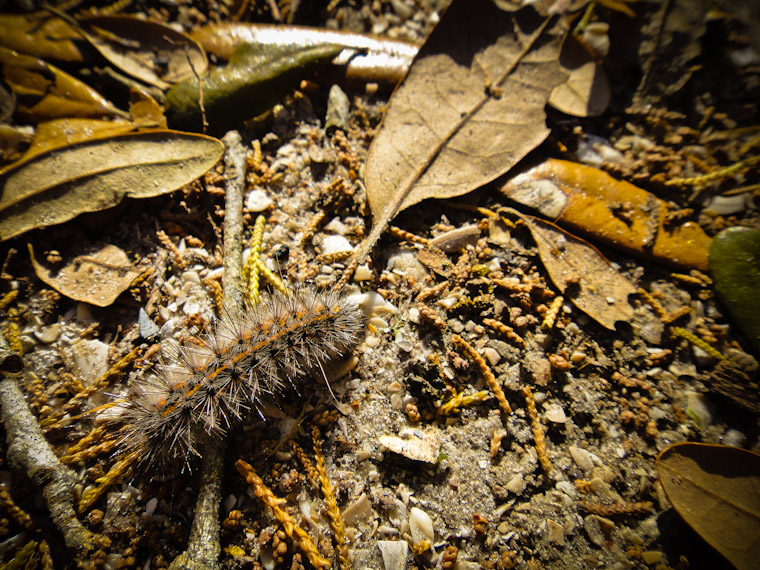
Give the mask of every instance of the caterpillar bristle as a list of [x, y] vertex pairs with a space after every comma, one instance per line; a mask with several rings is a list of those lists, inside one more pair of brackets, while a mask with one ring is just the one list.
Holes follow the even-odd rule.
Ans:
[[325, 380], [324, 364], [348, 353], [359, 341], [364, 325], [359, 307], [334, 292], [321, 292], [309, 287], [303, 287], [286, 296], [278, 292], [263, 297], [258, 305], [235, 314], [225, 314], [202, 335], [169, 351], [155, 373], [136, 381], [125, 404], [123, 418], [128, 424], [122, 443], [124, 451], [142, 450], [142, 461], [156, 467], [188, 465], [199, 455], [204, 441], [223, 437], [226, 431], [238, 427], [252, 414], [263, 417], [266, 408], [277, 405], [289, 388], [299, 392], [303, 380], [310, 376]]

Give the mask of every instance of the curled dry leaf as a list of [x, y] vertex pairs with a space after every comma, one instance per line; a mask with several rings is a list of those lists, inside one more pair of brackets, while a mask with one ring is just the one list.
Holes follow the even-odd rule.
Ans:
[[166, 94], [167, 120], [172, 127], [190, 130], [203, 130], [205, 117], [211, 132], [219, 133], [235, 127], [240, 121], [252, 118], [268, 110], [299, 84], [304, 77], [330, 62], [343, 48], [333, 45], [265, 47], [245, 43], [235, 53], [228, 66], [214, 69], [208, 76], [202, 79], [202, 90], [195, 75], [177, 84]]
[[298, 47], [303, 48], [323, 45], [338, 45], [344, 47], [332, 62], [334, 66], [324, 71], [332, 81], [361, 86], [366, 83], [376, 83], [391, 90], [405, 75], [419, 48], [417, 44], [349, 32], [296, 26], [282, 26], [241, 23], [216, 23], [195, 30], [190, 34], [208, 52], [222, 59], [229, 60], [236, 48], [244, 44], [255, 44], [266, 50]]
[[32, 56], [20, 54], [13, 50], [0, 47], [0, 61], [3, 78], [17, 96], [16, 114], [23, 120], [36, 123], [64, 117], [84, 117], [127, 116], [89, 86], [52, 65]]
[[560, 19], [543, 19], [529, 7], [514, 13], [499, 10], [488, 0], [466, 1], [454, 0], [416, 57], [407, 76], [391, 98], [386, 115], [369, 151], [365, 176], [368, 198], [373, 216], [373, 230], [357, 252], [356, 260], [362, 262], [392, 218], [402, 210], [427, 198], [447, 198], [459, 196], [483, 185], [509, 170], [548, 136], [544, 107], [552, 90], [566, 78], [558, 62], [563, 27]]
[[99, 246], [87, 245], [84, 250], [75, 255], [69, 252], [69, 257], [60, 268], [52, 269], [36, 261], [31, 244], [28, 244], [29, 253], [35, 273], [45, 283], [63, 295], [74, 300], [102, 307], [111, 305], [121, 293], [128, 289], [130, 285], [146, 268], [133, 266], [125, 252], [116, 246], [112, 245]]
[[62, 18], [53, 15], [49, 12], [39, 12], [30, 14], [0, 14], [0, 45], [18, 52], [35, 56], [45, 60], [79, 63], [83, 61], [83, 57], [75, 41], [82, 40], [82, 36], [78, 29]]
[[635, 254], [646, 256], [661, 262], [681, 267], [707, 269], [707, 261], [711, 240], [696, 223], [688, 221], [684, 223], [671, 219], [673, 213], [667, 203], [635, 185], [615, 179], [601, 170], [588, 166], [561, 160], [549, 159], [509, 179], [501, 188], [501, 192], [514, 201], [532, 208], [563, 226]]
[[567, 114], [580, 117], [595, 116], [602, 114], [606, 109], [610, 101], [610, 88], [606, 73], [602, 65], [597, 63], [592, 56], [586, 49], [572, 34], [566, 40], [561, 53], [560, 62], [568, 73], [567, 80], [553, 89], [548, 103], [555, 108]]
[[223, 144], [215, 138], [167, 130], [156, 130], [99, 138], [92, 138], [67, 146], [30, 155], [0, 172], [0, 239], [7, 239], [29, 230], [66, 221], [81, 213], [101, 210], [116, 205], [125, 197], [146, 198], [170, 192], [202, 175], [220, 159], [224, 150]]
[[562, 230], [550, 222], [527, 216], [506, 207], [505, 212], [518, 216], [527, 226], [538, 248], [540, 258], [555, 286], [581, 310], [607, 329], [614, 330], [616, 321], [629, 321], [633, 316], [633, 308], [628, 301], [628, 296], [636, 292], [636, 287], [622, 275], [590, 244]]
[[208, 63], [204, 52], [196, 42], [186, 35], [164, 25], [130, 16], [101, 16], [79, 20], [83, 26], [82, 34], [106, 59], [120, 70], [145, 83], [164, 89], [168, 88], [172, 84], [196, 73], [202, 75], [206, 71]]
[[659, 454], [656, 465], [659, 479], [668, 498], [679, 515], [701, 536], [732, 563], [739, 570], [754, 570], [760, 557], [760, 455], [742, 449], [727, 446], [690, 443], [680, 443], [669, 446]]

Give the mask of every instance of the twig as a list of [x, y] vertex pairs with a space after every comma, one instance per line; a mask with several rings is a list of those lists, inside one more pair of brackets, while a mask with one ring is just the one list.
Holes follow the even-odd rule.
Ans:
[[[204, 444], [199, 495], [196, 504], [195, 514], [187, 550], [172, 562], [169, 570], [212, 570], [217, 568], [221, 549], [219, 539], [219, 506], [221, 499], [221, 487], [227, 443], [226, 439], [210, 439]], [[239, 311], [242, 305], [242, 288], [241, 284], [243, 219], [242, 211], [245, 176], [246, 150], [243, 146], [239, 133], [230, 130], [222, 139], [226, 147], [225, 159], [226, 193], [224, 228], [224, 266], [223, 273], [224, 295], [224, 310], [231, 314]]]
[[75, 513], [73, 499], [73, 489], [77, 481], [75, 474], [60, 462], [47, 443], [35, 418], [30, 411], [17, 382], [23, 373], [23, 362], [16, 354], [12, 353], [4, 339], [0, 337], [0, 412], [7, 436], [8, 447], [7, 456], [11, 465], [23, 471], [41, 490], [47, 504], [53, 521], [62, 533], [66, 546], [77, 553], [80, 558], [92, 550], [95, 535], [82, 526]]

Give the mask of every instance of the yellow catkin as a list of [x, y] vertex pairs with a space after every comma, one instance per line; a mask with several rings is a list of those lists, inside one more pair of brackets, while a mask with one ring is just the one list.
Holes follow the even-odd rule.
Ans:
[[156, 237], [164, 248], [169, 251], [173, 258], [175, 263], [179, 269], [186, 269], [186, 264], [182, 257], [182, 256], [177, 247], [163, 230], [158, 230], [156, 233]]
[[63, 463], [72, 462], [71, 457], [90, 447], [102, 438], [106, 431], [105, 426], [100, 426], [93, 429], [76, 443], [67, 449], [67, 451], [59, 458]]
[[280, 278], [267, 268], [261, 258], [261, 251], [263, 238], [263, 234], [266, 218], [260, 215], [256, 219], [250, 242], [250, 251], [249, 256], [242, 270], [242, 278], [247, 287], [248, 295], [248, 301], [251, 306], [257, 305], [259, 301], [260, 291], [260, 278], [262, 276], [283, 295], [289, 295], [289, 291]]
[[296, 539], [301, 549], [307, 556], [312, 566], [318, 569], [331, 567], [331, 563], [320, 555], [313, 541], [303, 529], [298, 526], [294, 518], [281, 508], [286, 501], [275, 496], [272, 492], [263, 482], [251, 465], [242, 460], [238, 460], [235, 465], [239, 472], [251, 487], [255, 495], [267, 506], [271, 509], [275, 517], [280, 523], [288, 536]]
[[415, 243], [423, 245], [428, 245], [429, 241], [428, 239], [417, 235], [410, 232], [402, 229], [396, 226], [390, 225], [386, 231], [398, 239], [406, 241], [411, 243]]
[[490, 396], [489, 391], [480, 391], [466, 395], [462, 393], [456, 395], [450, 400], [440, 406], [437, 410], [437, 414], [443, 416], [449, 416], [458, 412], [461, 407], [465, 407], [486, 401]]
[[18, 354], [21, 354], [23, 350], [20, 339], [20, 329], [18, 324], [19, 314], [18, 310], [12, 307], [8, 311], [8, 323], [4, 330], [4, 335], [11, 349]]
[[324, 457], [321, 447], [321, 436], [319, 428], [313, 425], [312, 432], [313, 448], [322, 491], [327, 509], [327, 513], [330, 520], [334, 535], [340, 570], [350, 570], [351, 566], [348, 545], [345, 535], [344, 526], [333, 490], [327, 474]]
[[289, 444], [291, 451], [298, 459], [306, 472], [307, 477], [314, 488], [314, 489], [319, 490], [320, 486], [319, 479], [319, 474], [316, 468], [303, 449], [293, 440], [289, 440]]
[[560, 309], [561, 309], [564, 299], [561, 295], [554, 298], [546, 314], [541, 326], [543, 330], [548, 330], [553, 328], [558, 314]]
[[347, 250], [345, 251], [339, 251], [327, 254], [320, 254], [315, 258], [315, 262], [321, 264], [330, 265], [330, 264], [342, 261], [348, 258], [352, 255], [352, 251]]
[[533, 395], [530, 387], [526, 386], [523, 389], [523, 393], [526, 399], [526, 404], [531, 422], [535, 445], [539, 461], [546, 474], [550, 475], [552, 471], [552, 466], [548, 456], [543, 429], [540, 423]]
[[116, 463], [107, 474], [96, 481], [97, 486], [84, 492], [77, 506], [77, 512], [81, 514], [88, 510], [103, 494], [107, 489], [121, 478], [129, 469], [140, 454], [141, 450], [136, 450]]
[[706, 174], [694, 177], [678, 178], [673, 178], [665, 181], [665, 186], [696, 186], [705, 185], [711, 182], [732, 176], [745, 169], [760, 163], [760, 155], [748, 158], [737, 162], [724, 168], [719, 169]]
[[45, 540], [42, 540], [38, 547], [41, 559], [41, 565], [43, 570], [53, 570], [54, 567], [51, 555], [49, 546]]
[[61, 459], [61, 462], [65, 464], [71, 464], [80, 463], [97, 457], [101, 455], [109, 454], [119, 446], [119, 438], [115, 438], [87, 448]]
[[463, 338], [456, 334], [452, 335], [452, 343], [462, 349], [470, 360], [476, 363], [484, 377], [489, 387], [498, 401], [500, 407], [504, 413], [508, 415], [512, 413], [512, 409], [496, 379], [485, 361], [470, 344], [466, 342]]
[[257, 263], [260, 258], [263, 235], [266, 219], [263, 215], [259, 215], [255, 221], [249, 245], [249, 255], [242, 269], [242, 278], [247, 287], [248, 295], [248, 302], [253, 306], [257, 305], [259, 300], [260, 274], [257, 268]]
[[638, 293], [644, 300], [648, 304], [649, 304], [657, 316], [661, 319], [667, 318], [668, 314], [659, 302], [659, 301], [652, 296], [649, 292], [642, 288], [638, 288]]
[[203, 282], [210, 291], [213, 297], [216, 308], [217, 314], [220, 315], [224, 314], [224, 301], [223, 288], [221, 284], [218, 280], [210, 278], [206, 278]]
[[525, 343], [523, 339], [512, 328], [497, 320], [488, 318], [483, 318], [483, 324], [493, 329], [507, 338], [522, 348]]
[[671, 277], [675, 279], [679, 280], [685, 283], [696, 285], [707, 285], [704, 281], [698, 277], [686, 274], [678, 273], [671, 273]]
[[252, 171], [258, 173], [262, 172], [263, 158], [263, 154], [262, 150], [261, 143], [258, 139], [254, 139], [251, 143], [252, 151], [252, 157], [250, 166]]
[[28, 514], [15, 504], [5, 484], [0, 484], [0, 506], [8, 512], [19, 525], [23, 526], [26, 530], [30, 530], [33, 526], [32, 520]]
[[417, 308], [421, 317], [432, 324], [440, 330], [444, 330], [447, 327], [446, 322], [441, 319], [438, 315], [435, 310], [421, 303], [418, 303]]
[[690, 306], [683, 306], [667, 314], [662, 320], [662, 323], [669, 324], [690, 313], [692, 309]]
[[31, 540], [15, 552], [13, 558], [2, 565], [2, 570], [25, 570], [28, 568], [34, 568], [36, 564], [35, 555], [38, 545], [36, 541]]
[[11, 290], [3, 296], [0, 300], [0, 310], [3, 310], [16, 300], [18, 294], [18, 290]]
[[653, 503], [648, 501], [642, 502], [627, 502], [611, 504], [605, 504], [582, 501], [578, 503], [579, 508], [589, 513], [607, 517], [612, 516], [635, 515], [646, 514], [650, 512], [652, 508]]
[[67, 412], [78, 408], [84, 400], [90, 397], [94, 393], [102, 391], [109, 383], [112, 378], [119, 375], [127, 366], [137, 358], [141, 351], [141, 347], [136, 347], [123, 357], [99, 378], [86, 388], [80, 391], [64, 405], [63, 409]]
[[695, 345], [714, 358], [721, 360], [726, 360], [726, 357], [722, 355], [719, 351], [699, 337], [681, 327], [671, 327], [670, 331], [676, 336], [683, 338]]

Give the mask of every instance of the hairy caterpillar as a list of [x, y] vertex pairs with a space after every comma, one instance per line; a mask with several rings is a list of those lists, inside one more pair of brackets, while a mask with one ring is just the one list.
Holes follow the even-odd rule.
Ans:
[[283, 391], [308, 376], [324, 377], [324, 363], [348, 353], [359, 341], [364, 326], [360, 308], [347, 298], [333, 292], [321, 292], [305, 286], [286, 296], [277, 292], [262, 298], [259, 304], [236, 315], [225, 315], [204, 335], [191, 344], [183, 345], [159, 367], [158, 373], [140, 380], [131, 388], [122, 417], [128, 423], [121, 447], [128, 452], [139, 452], [143, 460], [156, 464], [185, 464], [200, 453], [200, 444], [208, 438], [219, 438], [229, 429], [241, 423], [252, 413], [262, 414], [262, 408], [269, 404], [276, 404]]

